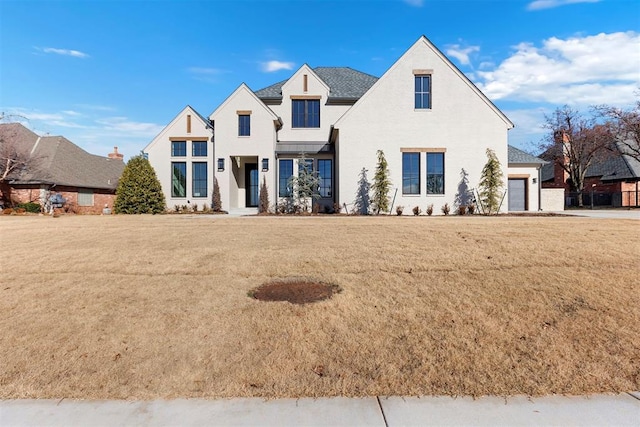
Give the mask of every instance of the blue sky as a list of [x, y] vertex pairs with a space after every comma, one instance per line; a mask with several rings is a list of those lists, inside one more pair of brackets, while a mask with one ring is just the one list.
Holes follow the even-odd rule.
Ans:
[[107, 155], [115, 144], [127, 158], [138, 153], [188, 104], [207, 117], [242, 81], [255, 91], [292, 75], [304, 62], [312, 66], [348, 66], [380, 77], [421, 35], [425, 35], [461, 69], [517, 126], [509, 134], [510, 143], [533, 152], [544, 135], [544, 115], [567, 103], [586, 112], [589, 105], [604, 104], [627, 107], [640, 97], [640, 3], [636, 0], [360, 0], [325, 1], [317, 0], [156, 1], [0, 0], [0, 109], [6, 120], [21, 121], [39, 134], [63, 135], [93, 154]]

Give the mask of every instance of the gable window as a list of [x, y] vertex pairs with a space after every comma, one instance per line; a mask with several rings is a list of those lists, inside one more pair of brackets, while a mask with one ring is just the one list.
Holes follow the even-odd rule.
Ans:
[[332, 159], [318, 159], [317, 161], [319, 180], [320, 178], [319, 192], [320, 196], [324, 198], [328, 198], [332, 197]]
[[186, 141], [172, 141], [171, 144], [171, 153], [172, 157], [185, 157], [186, 155]]
[[402, 190], [403, 194], [411, 195], [412, 194], [420, 194], [420, 153], [416, 152], [404, 152], [402, 155]]
[[444, 194], [444, 153], [439, 152], [437, 153], [430, 153], [428, 152], [426, 156], [427, 162], [427, 194]]
[[207, 142], [205, 141], [193, 141], [192, 144], [192, 156], [197, 157], [206, 157], [207, 155]]
[[431, 109], [431, 75], [414, 75], [415, 83], [415, 109]]
[[93, 191], [88, 189], [79, 189], [77, 198], [78, 202], [78, 206], [93, 206], [94, 202]]
[[320, 99], [292, 99], [292, 128], [320, 128]]
[[193, 197], [207, 197], [207, 162], [192, 162], [192, 192]]
[[278, 193], [279, 197], [287, 197], [291, 196], [290, 178], [292, 177], [293, 173], [293, 159], [279, 159], [279, 184]]
[[172, 162], [172, 197], [186, 197], [186, 162]]
[[239, 114], [238, 117], [238, 135], [241, 136], [250, 136], [250, 120], [251, 116], [247, 114]]

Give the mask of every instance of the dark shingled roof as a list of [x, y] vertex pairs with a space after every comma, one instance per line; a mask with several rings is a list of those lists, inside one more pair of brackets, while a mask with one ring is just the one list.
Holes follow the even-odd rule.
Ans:
[[513, 146], [509, 145], [508, 148], [508, 164], [544, 164], [548, 162], [525, 152]]
[[[358, 71], [348, 67], [316, 67], [313, 70], [318, 76], [330, 89], [329, 99], [358, 100], [378, 79], [377, 77]], [[282, 86], [289, 80], [284, 80], [275, 84], [259, 90], [254, 93], [261, 99], [280, 99], [282, 96]]]
[[[595, 160], [589, 167], [586, 172], [586, 178], [599, 177], [602, 181], [625, 180], [635, 180], [640, 179], [640, 161], [630, 157], [621, 155], [621, 152], [614, 152], [599, 160]], [[542, 167], [542, 181], [552, 180], [554, 177], [554, 172], [553, 161]], [[622, 147], [618, 146], [619, 150], [622, 151]]]
[[24, 150], [33, 151], [32, 156], [37, 159], [34, 169], [11, 177], [11, 184], [29, 184], [42, 183], [87, 188], [115, 190], [125, 165], [122, 160], [99, 156], [88, 153], [62, 136], [52, 136], [40, 137], [20, 124], [12, 123], [10, 124], [0, 124], [0, 136], [4, 141], [15, 140]]

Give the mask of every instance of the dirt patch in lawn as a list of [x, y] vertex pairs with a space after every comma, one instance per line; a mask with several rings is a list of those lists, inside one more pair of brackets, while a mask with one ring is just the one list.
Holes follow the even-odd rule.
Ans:
[[335, 285], [329, 284], [318, 281], [306, 279], [289, 279], [285, 280], [269, 282], [262, 285], [249, 293], [250, 296], [258, 300], [265, 301], [286, 301], [295, 304], [306, 304], [331, 298], [334, 293], [338, 293], [341, 290]]

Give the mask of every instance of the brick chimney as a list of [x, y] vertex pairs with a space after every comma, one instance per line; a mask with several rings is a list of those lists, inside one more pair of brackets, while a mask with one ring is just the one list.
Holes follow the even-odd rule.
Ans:
[[119, 153], [118, 151], [118, 147], [116, 146], [114, 146], [114, 150], [113, 152], [108, 154], [108, 158], [113, 159], [123, 160], [123, 154]]

